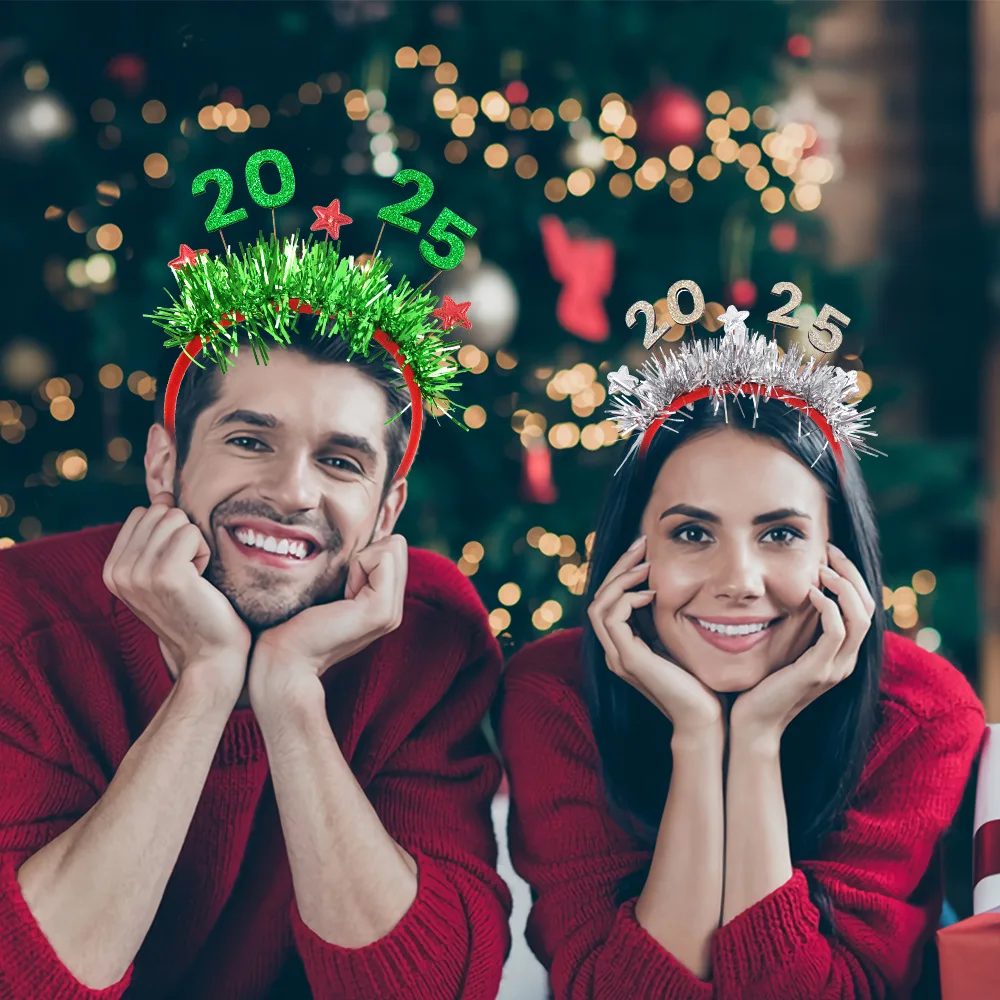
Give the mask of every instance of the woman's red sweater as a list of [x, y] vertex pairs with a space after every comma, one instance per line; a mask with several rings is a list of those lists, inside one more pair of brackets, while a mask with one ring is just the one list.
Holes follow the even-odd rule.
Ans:
[[[711, 947], [711, 980], [702, 982], [645, 931], [634, 915], [636, 896], [616, 906], [615, 889], [624, 878], [649, 867], [653, 851], [619, 828], [607, 808], [594, 734], [581, 692], [580, 629], [558, 632], [519, 651], [506, 669], [499, 733], [511, 789], [510, 850], [515, 869], [531, 885], [535, 899], [527, 927], [528, 944], [550, 972], [555, 1000], [838, 1000], [909, 997], [920, 972], [921, 949], [936, 927], [941, 901], [940, 867], [930, 865], [940, 838], [957, 811], [984, 728], [984, 711], [962, 674], [943, 659], [892, 633], [885, 636], [881, 692], [882, 717], [842, 831], [828, 835], [819, 858], [797, 864], [789, 881], [715, 931]], [[806, 870], [830, 892], [839, 940], [820, 933], [820, 914], [808, 895]]]

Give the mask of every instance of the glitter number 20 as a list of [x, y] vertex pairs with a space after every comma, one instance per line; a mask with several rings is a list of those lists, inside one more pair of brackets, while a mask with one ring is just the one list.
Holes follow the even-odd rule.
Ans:
[[[252, 200], [258, 205], [265, 208], [283, 207], [295, 194], [295, 179], [293, 167], [286, 155], [279, 150], [264, 150], [252, 155], [247, 162], [245, 174], [247, 186]], [[230, 212], [226, 211], [233, 195], [234, 186], [231, 174], [220, 168], [213, 168], [197, 175], [192, 182], [192, 195], [197, 196], [205, 192], [209, 183], [216, 183], [219, 189], [217, 201], [205, 223], [206, 231], [212, 232], [244, 220], [249, 216], [245, 208], [241, 208]], [[266, 162], [274, 163], [278, 170], [281, 183], [279, 190], [272, 195], [263, 189], [260, 174], [261, 166]]]
[[[444, 270], [450, 270], [458, 266], [464, 257], [465, 246], [460, 236], [448, 230], [449, 225], [463, 235], [471, 238], [477, 233], [477, 228], [449, 209], [444, 207], [427, 232], [428, 239], [420, 240], [420, 253], [431, 266]], [[411, 233], [419, 234], [421, 226], [417, 220], [409, 218], [409, 214], [426, 205], [434, 194], [434, 181], [425, 173], [412, 169], [403, 169], [393, 177], [393, 182], [402, 186], [415, 182], [418, 188], [416, 194], [401, 202], [383, 207], [377, 214], [378, 219]], [[448, 255], [442, 256], [436, 252], [431, 240], [448, 245]]]

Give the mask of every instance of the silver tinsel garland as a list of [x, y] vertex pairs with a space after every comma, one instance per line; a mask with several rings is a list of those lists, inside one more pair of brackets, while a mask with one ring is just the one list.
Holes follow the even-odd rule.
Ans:
[[720, 317], [726, 330], [721, 340], [685, 342], [667, 354], [661, 349], [645, 362], [635, 378], [625, 366], [607, 375], [612, 399], [609, 416], [623, 436], [639, 431], [631, 452], [637, 449], [648, 426], [678, 397], [706, 385], [716, 406], [725, 405], [726, 388], [750, 383], [761, 386], [761, 392], [735, 393], [752, 397], [756, 416], [759, 399], [768, 399], [775, 388], [799, 398], [827, 420], [836, 441], [856, 454], [885, 455], [868, 444], [866, 439], [878, 435], [869, 426], [874, 407], [858, 412], [857, 403], [845, 401], [858, 392], [855, 372], [806, 359], [805, 353], [797, 344], [781, 355], [777, 344], [758, 333], [749, 333], [743, 320], [748, 314], [731, 307]]

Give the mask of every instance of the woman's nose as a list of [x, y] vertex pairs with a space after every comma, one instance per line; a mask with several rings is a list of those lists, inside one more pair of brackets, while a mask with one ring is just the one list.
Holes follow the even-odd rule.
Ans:
[[762, 562], [753, 551], [751, 546], [740, 543], [721, 544], [717, 552], [717, 561], [713, 581], [716, 592], [719, 596], [735, 599], [761, 596], [764, 592], [764, 567]]

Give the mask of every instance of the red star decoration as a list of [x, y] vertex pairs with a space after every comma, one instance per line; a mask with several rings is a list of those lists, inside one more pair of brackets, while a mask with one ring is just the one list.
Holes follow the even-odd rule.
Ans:
[[325, 230], [335, 239], [340, 239], [340, 226], [353, 223], [353, 219], [340, 211], [340, 199], [333, 199], [328, 206], [314, 206], [313, 210], [317, 217], [316, 221], [310, 227], [311, 231]]
[[472, 325], [466, 314], [472, 302], [456, 303], [446, 294], [441, 305], [431, 313], [431, 316], [441, 319], [443, 329], [447, 330], [459, 324], [467, 329], [471, 329]]
[[179, 249], [179, 256], [169, 262], [169, 266], [176, 271], [185, 266], [189, 266], [197, 263], [198, 257], [209, 253], [208, 249], [200, 249], [196, 251], [187, 245], [182, 244]]

